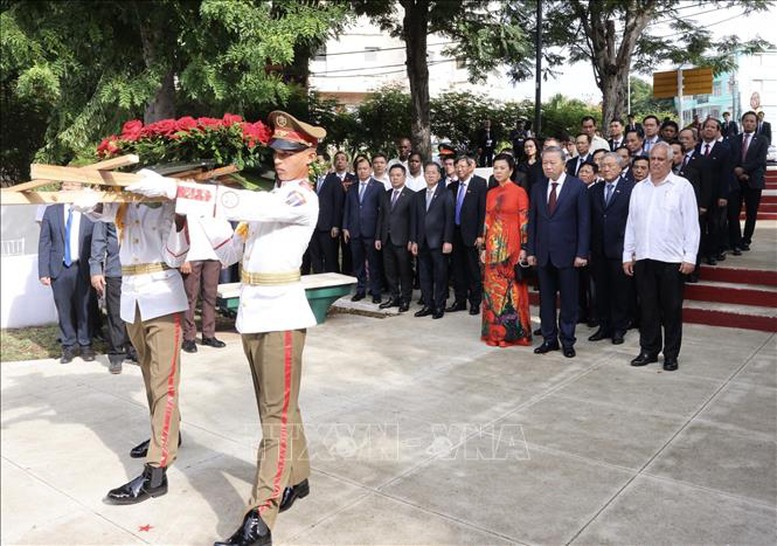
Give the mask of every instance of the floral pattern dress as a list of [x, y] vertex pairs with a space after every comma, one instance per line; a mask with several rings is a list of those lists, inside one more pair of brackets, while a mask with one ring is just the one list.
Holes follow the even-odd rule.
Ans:
[[518, 263], [521, 246], [527, 239], [529, 201], [525, 190], [512, 182], [490, 189], [487, 195], [485, 225], [484, 296], [481, 339], [491, 346], [531, 345], [531, 330], [527, 281], [516, 281], [514, 267]]

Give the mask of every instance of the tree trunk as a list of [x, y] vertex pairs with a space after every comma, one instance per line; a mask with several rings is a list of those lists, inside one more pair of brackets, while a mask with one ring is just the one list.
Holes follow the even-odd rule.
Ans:
[[628, 69], [620, 69], [613, 73], [607, 72], [600, 74], [600, 87], [603, 95], [602, 114], [602, 130], [606, 131], [609, 126], [610, 121], [617, 118], [625, 119], [627, 114], [627, 80], [629, 72]]
[[410, 90], [412, 108], [411, 115], [411, 139], [414, 149], [422, 154], [425, 160], [429, 160], [431, 155], [430, 103], [429, 94], [429, 76], [427, 60], [427, 43], [429, 4], [428, 0], [401, 0], [401, 4], [405, 10], [403, 26], [406, 50], [406, 61]]
[[156, 69], [163, 68], [164, 72], [160, 86], [157, 90], [154, 97], [147, 103], [144, 114], [144, 123], [148, 124], [159, 120], [175, 117], [175, 96], [173, 63], [163, 54], [164, 46], [163, 41], [167, 37], [166, 30], [154, 24], [155, 19], [148, 14], [140, 17], [140, 34], [145, 64], [148, 69]]
[[144, 114], [144, 123], [146, 124], [163, 119], [175, 118], [175, 100], [174, 77], [173, 70], [169, 68], [163, 79], [161, 87], [158, 89], [155, 96], [146, 106]]

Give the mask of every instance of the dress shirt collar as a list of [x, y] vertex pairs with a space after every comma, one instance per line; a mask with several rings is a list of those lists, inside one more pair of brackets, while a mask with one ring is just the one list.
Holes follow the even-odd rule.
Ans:
[[427, 193], [431, 193], [433, 194], [436, 190], [438, 186], [439, 183], [431, 187], [427, 186]]

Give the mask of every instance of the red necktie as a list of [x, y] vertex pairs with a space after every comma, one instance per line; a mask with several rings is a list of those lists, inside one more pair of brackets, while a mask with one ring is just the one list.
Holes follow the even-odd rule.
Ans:
[[746, 132], [743, 136], [742, 149], [742, 160], [744, 161], [749, 145], [750, 134]]
[[551, 184], [552, 188], [548, 203], [548, 209], [551, 216], [554, 212], [556, 207], [557, 201], [557, 190], [558, 182], [552, 182]]
[[710, 151], [710, 145], [711, 144], [707, 143], [705, 145], [705, 156], [708, 156]]

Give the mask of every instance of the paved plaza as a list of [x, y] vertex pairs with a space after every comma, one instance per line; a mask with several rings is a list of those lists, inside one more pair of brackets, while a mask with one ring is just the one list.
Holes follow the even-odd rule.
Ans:
[[[686, 324], [679, 372], [667, 373], [655, 364], [637, 370], [627, 363], [638, 351], [637, 332], [630, 331], [623, 346], [584, 341], [592, 329], [579, 328], [578, 358], [566, 359], [558, 352], [536, 357], [529, 348], [492, 349], [478, 340], [480, 318], [457, 312], [439, 321], [405, 315], [383, 319], [347, 314], [331, 314], [326, 323], [308, 332], [301, 406], [308, 432], [312, 462], [311, 494], [277, 519], [274, 544], [402, 545], [407, 544], [774, 544], [777, 533], [777, 356], [775, 334]], [[240, 521], [254, 475], [260, 431], [250, 376], [237, 333], [221, 332], [227, 349], [201, 347], [197, 355], [183, 354], [182, 385], [183, 446], [169, 474], [170, 490], [166, 496], [126, 508], [102, 504], [105, 492], [140, 473], [141, 462], [129, 458], [128, 449], [148, 436], [148, 421], [140, 369], [129, 364], [119, 377], [108, 374], [106, 358], [63, 365], [54, 360], [2, 363], [2, 544], [130, 544], [203, 545], [230, 534]]]

